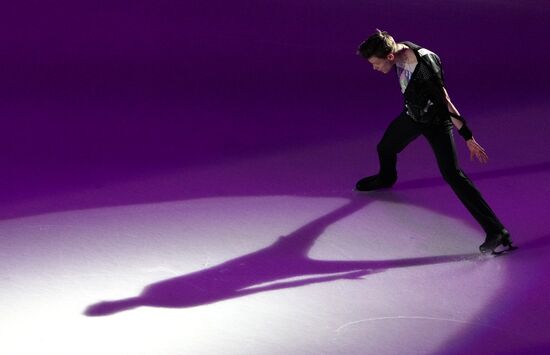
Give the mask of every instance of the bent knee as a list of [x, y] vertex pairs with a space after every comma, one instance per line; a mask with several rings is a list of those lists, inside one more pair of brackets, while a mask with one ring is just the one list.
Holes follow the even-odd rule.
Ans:
[[378, 143], [377, 148], [378, 153], [385, 154], [395, 154], [397, 153], [395, 149], [390, 145], [386, 143], [383, 141], [382, 141]]

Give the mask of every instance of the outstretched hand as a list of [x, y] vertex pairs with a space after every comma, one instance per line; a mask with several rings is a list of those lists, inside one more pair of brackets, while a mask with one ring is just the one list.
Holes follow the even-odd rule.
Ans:
[[468, 148], [470, 152], [470, 160], [473, 160], [474, 156], [475, 156], [480, 163], [483, 164], [487, 163], [489, 159], [487, 153], [486, 153], [484, 148], [476, 142], [474, 138], [473, 137], [467, 141], [466, 142]]

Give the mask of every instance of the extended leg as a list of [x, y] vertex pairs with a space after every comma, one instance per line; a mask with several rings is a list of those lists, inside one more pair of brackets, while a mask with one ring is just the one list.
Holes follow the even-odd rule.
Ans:
[[486, 240], [479, 249], [483, 252], [494, 251], [495, 248], [502, 245], [511, 247], [512, 242], [509, 234], [482, 196], [470, 180], [459, 167], [456, 156], [454, 141], [450, 127], [432, 127], [424, 132], [436, 156], [439, 168], [444, 179], [451, 187], [457, 196], [472, 215], [486, 232], [487, 236]]

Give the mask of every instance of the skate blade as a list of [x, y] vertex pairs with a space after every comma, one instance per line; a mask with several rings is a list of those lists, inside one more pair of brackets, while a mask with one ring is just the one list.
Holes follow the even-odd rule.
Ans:
[[508, 246], [507, 248], [499, 251], [493, 250], [491, 254], [491, 255], [496, 256], [500, 256], [505, 255], [519, 248], [515, 246]]

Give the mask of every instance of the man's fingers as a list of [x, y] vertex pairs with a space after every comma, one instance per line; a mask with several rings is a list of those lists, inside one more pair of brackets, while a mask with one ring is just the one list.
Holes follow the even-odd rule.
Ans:
[[477, 156], [479, 161], [484, 164], [487, 163], [488, 159], [488, 155], [483, 151], [484, 152], [479, 152]]
[[475, 147], [471, 147], [473, 148], [470, 152], [470, 157], [472, 161], [473, 157], [474, 155], [480, 163], [484, 164], [488, 161], [488, 157], [485, 151], [479, 146]]
[[468, 147], [470, 151], [470, 160], [473, 160], [475, 155], [475, 157], [480, 163], [484, 164], [488, 162], [488, 156], [484, 148], [480, 145], [474, 140], [472, 140], [467, 142]]

